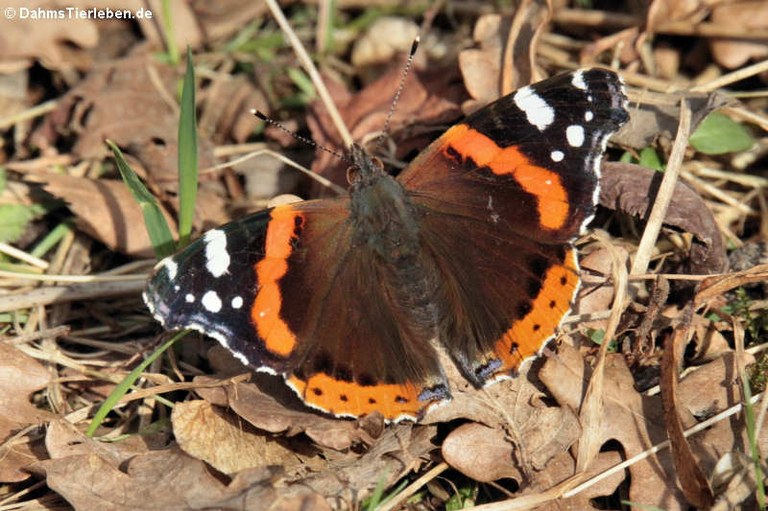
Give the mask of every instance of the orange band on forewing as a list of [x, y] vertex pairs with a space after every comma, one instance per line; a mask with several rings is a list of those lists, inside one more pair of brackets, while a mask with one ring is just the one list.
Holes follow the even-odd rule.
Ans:
[[317, 373], [304, 380], [292, 375], [286, 380], [302, 398], [306, 402], [312, 406], [336, 415], [351, 415], [358, 416], [378, 411], [387, 419], [391, 420], [406, 416], [413, 418], [417, 418], [421, 410], [428, 406], [429, 402], [419, 401], [418, 396], [419, 392], [413, 384], [396, 384], [362, 385], [352, 382], [337, 380], [323, 373]]
[[291, 354], [297, 342], [296, 337], [280, 314], [282, 306], [282, 294], [278, 283], [288, 270], [288, 260], [293, 250], [292, 240], [296, 237], [296, 218], [303, 220], [302, 214], [290, 206], [280, 206], [272, 210], [267, 228], [265, 243], [265, 255], [255, 266], [259, 287], [251, 312], [251, 319], [264, 343], [267, 350], [279, 356], [285, 357]]
[[497, 175], [511, 174], [522, 188], [537, 199], [539, 218], [543, 227], [554, 230], [563, 228], [567, 222], [569, 209], [567, 193], [557, 173], [542, 167], [531, 164], [527, 157], [518, 150], [516, 146], [501, 148], [490, 138], [464, 124], [458, 124], [445, 133], [446, 142], [464, 157], [472, 159], [478, 166], [490, 168]]
[[546, 340], [555, 334], [557, 328], [570, 307], [573, 295], [579, 284], [578, 273], [575, 261], [575, 251], [571, 248], [566, 255], [564, 264], [555, 265], [549, 268], [544, 277], [544, 282], [537, 297], [533, 301], [530, 312], [524, 317], [515, 321], [506, 333], [497, 341], [495, 350], [498, 357], [504, 362], [503, 370], [516, 369], [523, 360], [537, 354]]

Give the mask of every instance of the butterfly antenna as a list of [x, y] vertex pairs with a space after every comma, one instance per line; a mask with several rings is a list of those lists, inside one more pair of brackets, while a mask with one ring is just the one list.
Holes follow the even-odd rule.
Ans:
[[308, 145], [328, 153], [341, 160], [351, 164], [352, 162], [348, 157], [343, 154], [330, 149], [317, 143], [312, 140], [302, 136], [285, 127], [262, 112], [256, 109], [252, 109], [251, 112], [255, 117], [268, 124], [275, 127], [291, 136], [295, 139]]
[[386, 118], [381, 132], [376, 141], [376, 149], [380, 149], [383, 144], [386, 136], [388, 135], [392, 118], [396, 109], [397, 104], [404, 88], [405, 82], [413, 63], [415, 54], [418, 48], [420, 41], [420, 36], [417, 35], [413, 42], [405, 65], [401, 77], [399, 84], [391, 104], [390, 109]]

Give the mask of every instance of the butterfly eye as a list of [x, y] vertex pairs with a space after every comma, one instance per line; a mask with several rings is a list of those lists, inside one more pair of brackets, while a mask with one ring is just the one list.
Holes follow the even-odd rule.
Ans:
[[346, 175], [347, 183], [350, 185], [354, 184], [360, 181], [361, 176], [361, 172], [359, 166], [351, 166], [347, 168]]

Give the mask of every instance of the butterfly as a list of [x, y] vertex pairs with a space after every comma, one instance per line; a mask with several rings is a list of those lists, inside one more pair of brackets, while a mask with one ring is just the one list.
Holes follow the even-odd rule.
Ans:
[[456, 123], [422, 152], [395, 178], [362, 148], [354, 144], [348, 151], [352, 166], [348, 196], [280, 205], [213, 229], [175, 255], [158, 262], [143, 297], [154, 317], [168, 329], [191, 328], [215, 339], [253, 369], [280, 375], [308, 406], [342, 417], [356, 417], [377, 411], [390, 421], [420, 418], [431, 405], [450, 399], [452, 393], [437, 351], [443, 350], [467, 380], [477, 388], [513, 375], [552, 338], [571, 305], [579, 286], [577, 255], [571, 243], [593, 217], [597, 202], [600, 165], [609, 137], [629, 119], [622, 80], [612, 71], [595, 68], [560, 75], [519, 89]]

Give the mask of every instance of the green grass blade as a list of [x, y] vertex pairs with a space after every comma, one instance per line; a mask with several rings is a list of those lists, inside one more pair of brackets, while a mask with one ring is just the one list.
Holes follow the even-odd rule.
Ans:
[[759, 509], [766, 509], [766, 492], [764, 484], [764, 476], [761, 464], [761, 454], [758, 439], [756, 433], [757, 426], [756, 419], [752, 402], [752, 393], [749, 381], [745, 374], [742, 374], [742, 381], [744, 397], [744, 403], [745, 421], [750, 450], [749, 454], [754, 464], [755, 478], [757, 485], [756, 497]]
[[34, 247], [30, 253], [32, 256], [40, 258], [44, 256], [47, 252], [57, 245], [67, 234], [75, 230], [74, 227], [74, 223], [71, 219], [67, 219], [60, 223], [53, 229]]
[[179, 246], [182, 247], [188, 244], [190, 239], [198, 185], [198, 152], [197, 143], [194, 70], [191, 50], [187, 47], [187, 66], [182, 90], [178, 139], [179, 189], [180, 199], [179, 216]]
[[162, 0], [163, 26], [163, 33], [166, 45], [167, 53], [167, 58], [170, 63], [174, 65], [180, 61], [180, 57], [178, 48], [176, 42], [172, 17], [171, 0]]
[[189, 333], [189, 331], [181, 331], [175, 335], [169, 340], [158, 348], [151, 354], [118, 384], [100, 407], [94, 416], [86, 432], [87, 437], [92, 437], [110, 411], [117, 405], [120, 400], [128, 391], [149, 365], [174, 344]]
[[149, 192], [141, 181], [125, 160], [120, 149], [110, 140], [106, 140], [113, 153], [122, 178], [141, 207], [147, 231], [154, 250], [158, 258], [163, 258], [173, 253], [175, 245], [171, 231], [154, 196]]

